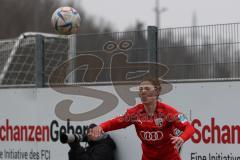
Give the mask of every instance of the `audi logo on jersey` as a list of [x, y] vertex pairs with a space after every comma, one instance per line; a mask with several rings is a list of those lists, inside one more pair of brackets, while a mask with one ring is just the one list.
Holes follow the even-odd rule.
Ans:
[[150, 141], [154, 141], [161, 140], [163, 137], [163, 133], [160, 131], [140, 131], [140, 135], [143, 140]]

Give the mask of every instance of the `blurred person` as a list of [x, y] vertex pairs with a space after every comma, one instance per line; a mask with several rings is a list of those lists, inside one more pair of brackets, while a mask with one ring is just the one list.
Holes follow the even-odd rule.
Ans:
[[[123, 128], [127, 127], [131, 125], [135, 125], [136, 132], [142, 143], [142, 160], [181, 160], [179, 150], [183, 144], [185, 142], [193, 135], [195, 131], [192, 125], [190, 124], [185, 115], [179, 112], [171, 106], [158, 100], [158, 98], [161, 92], [161, 83], [162, 81], [156, 78], [146, 78], [139, 84], [139, 96], [142, 103], [138, 104], [131, 108], [127, 110], [125, 114], [121, 116], [115, 118], [102, 123], [100, 125], [93, 128], [92, 136], [96, 138], [100, 136], [106, 132]], [[176, 128], [181, 131], [181, 135], [177, 135], [174, 133]]]
[[97, 126], [96, 124], [92, 124], [89, 127], [88, 131], [87, 129], [87, 140], [88, 146], [85, 148], [81, 146], [79, 142], [75, 142], [69, 143], [69, 144], [71, 148], [68, 154], [69, 158], [69, 160], [114, 160], [114, 155], [116, 147], [116, 145], [112, 138], [111, 139], [110, 135], [105, 133], [98, 137], [97, 138], [92, 136], [92, 128]]

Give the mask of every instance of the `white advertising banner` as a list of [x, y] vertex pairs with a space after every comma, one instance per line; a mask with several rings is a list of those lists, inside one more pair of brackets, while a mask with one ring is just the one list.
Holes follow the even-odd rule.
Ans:
[[[22, 160], [68, 160], [69, 145], [60, 143], [59, 138], [60, 132], [78, 133], [82, 134], [90, 123], [99, 123], [124, 113], [129, 106], [129, 102], [124, 95], [120, 95], [113, 86], [104, 86], [89, 86], [86, 88], [91, 88], [91, 94], [96, 93], [97, 96], [89, 96], [87, 92], [85, 95], [70, 91], [64, 92], [55, 89], [49, 88], [0, 89], [1, 112], [0, 121], [0, 160], [13, 160], [17, 159]], [[181, 152], [183, 160], [240, 160], [239, 143], [240, 145], [240, 118], [239, 120], [240, 106], [239, 98], [240, 92], [240, 82], [235, 81], [231, 82], [217, 82], [195, 83], [179, 83], [173, 84], [173, 91], [161, 96], [161, 100], [166, 103], [175, 107], [177, 110], [186, 114], [197, 131], [189, 141], [185, 143]], [[130, 127], [116, 131], [110, 132], [110, 134], [117, 143], [117, 160], [137, 160], [141, 159], [141, 144], [137, 137], [134, 127]], [[139, 103], [139, 98], [135, 100]], [[102, 107], [103, 105], [108, 107]]]

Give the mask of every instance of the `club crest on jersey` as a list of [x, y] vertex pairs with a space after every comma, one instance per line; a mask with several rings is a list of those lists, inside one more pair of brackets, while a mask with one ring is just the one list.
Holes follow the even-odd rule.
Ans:
[[187, 119], [185, 115], [184, 114], [180, 114], [179, 113], [178, 118], [181, 123], [183, 123], [187, 122]]
[[158, 118], [154, 120], [156, 125], [162, 127], [163, 123], [163, 119], [162, 118]]

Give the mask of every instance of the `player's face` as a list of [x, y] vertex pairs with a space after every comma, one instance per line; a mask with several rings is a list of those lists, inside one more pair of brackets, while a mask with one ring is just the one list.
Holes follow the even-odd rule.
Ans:
[[157, 99], [156, 94], [156, 90], [154, 86], [151, 82], [147, 81], [144, 81], [140, 84], [139, 89], [139, 95], [143, 104], [150, 104], [155, 103], [155, 102]]

